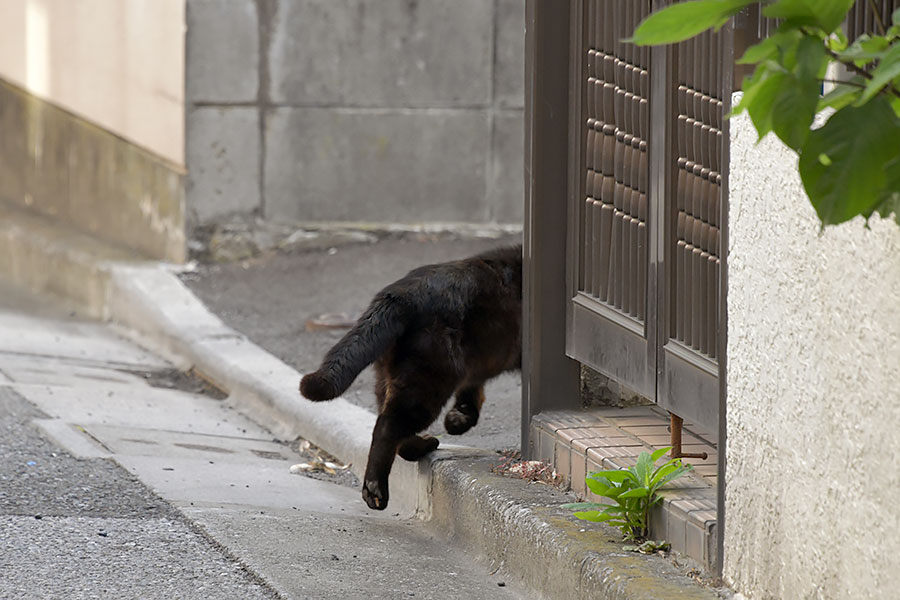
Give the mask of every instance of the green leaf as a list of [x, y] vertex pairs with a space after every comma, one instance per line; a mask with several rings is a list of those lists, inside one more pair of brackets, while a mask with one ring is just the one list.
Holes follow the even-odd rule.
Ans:
[[639, 455], [634, 470], [638, 486], [648, 484], [653, 465], [650, 454], [643, 450]]
[[712, 27], [721, 27], [728, 19], [742, 8], [759, 0], [695, 0], [671, 5], [650, 15], [639, 24], [632, 37], [624, 40], [639, 45], [659, 45], [679, 42], [690, 38]]
[[888, 218], [892, 212], [898, 224], [900, 224], [900, 154], [886, 165], [885, 170], [887, 177], [887, 182], [880, 195], [878, 208], [876, 209], [882, 218]]
[[684, 475], [692, 470], [692, 465], [682, 465], [684, 466], [679, 466], [676, 470], [669, 473], [664, 476], [659, 480], [657, 488], [661, 487], [670, 482]]
[[575, 512], [574, 515], [576, 518], [593, 522], [603, 522], [608, 521], [613, 518], [613, 516], [599, 511], [583, 511], [579, 512]]
[[900, 26], [900, 8], [897, 8], [892, 14], [892, 23], [897, 26]]
[[783, 85], [791, 76], [785, 73], [776, 72], [758, 82], [754, 82], [750, 90], [745, 91], [745, 95], [739, 106], [740, 109], [746, 108], [753, 124], [757, 131], [760, 140], [772, 130], [773, 116], [773, 106]]
[[824, 47], [820, 39], [810, 36], [805, 36], [799, 40], [796, 49], [790, 49], [781, 57], [792, 70], [786, 71], [784, 66], [769, 60], [758, 65], [752, 77], [744, 80], [744, 95], [731, 114], [737, 114], [746, 108], [761, 140], [771, 130], [789, 146], [798, 149], [806, 139], [819, 99], [819, 76], [826, 64]]
[[739, 59], [734, 62], [737, 64], [756, 64], [773, 56], [778, 50], [778, 45], [773, 36], [763, 39], [762, 41], [747, 48], [743, 55]]
[[618, 515], [623, 514], [627, 512], [622, 506], [612, 505], [606, 507], [603, 512], [613, 515]]
[[673, 465], [676, 466], [681, 466], [683, 461], [681, 457], [675, 457], [677, 458], [672, 458], [657, 467], [657, 470]]
[[829, 49], [836, 53], [844, 51], [848, 46], [848, 40], [842, 29], [838, 28], [826, 40], [826, 44], [828, 45]]
[[793, 25], [800, 26], [809, 25], [817, 27], [829, 34], [835, 30], [842, 22], [846, 14], [856, 0], [779, 0], [763, 8], [763, 13], [766, 17], [787, 20], [789, 26]]
[[[839, 84], [819, 100], [816, 110], [817, 112], [829, 107], [838, 110], [853, 103], [859, 97], [862, 92], [862, 88], [856, 85], [843, 84]], [[864, 80], [861, 76], [856, 76], [849, 81], [852, 83], [857, 83], [862, 84]]]
[[[860, 107], [846, 107], [832, 115], [824, 126], [811, 132], [800, 153], [799, 171], [806, 192], [824, 225], [841, 223], [859, 215], [869, 216], [878, 204], [887, 181], [885, 167], [900, 154], [900, 122], [885, 98], [879, 97]], [[822, 153], [831, 160], [831, 165], [825, 165], [818, 159]]]
[[631, 518], [637, 518], [637, 515], [641, 512], [642, 502], [640, 498], [623, 498], [619, 500], [623, 509], [623, 514]]
[[590, 491], [599, 496], [606, 496], [613, 497], [615, 496], [610, 496], [609, 492], [616, 489], [616, 486], [608, 485], [598, 480], [590, 478], [586, 478], [585, 482]]
[[679, 468], [679, 464], [670, 462], [660, 467], [656, 470], [651, 478], [651, 485], [655, 486], [668, 474], [673, 472]]
[[857, 107], [867, 102], [884, 87], [891, 84], [892, 80], [900, 76], [900, 42], [886, 52], [875, 68], [871, 73], [872, 77], [869, 81], [862, 95], [856, 102]]
[[742, 96], [737, 105], [733, 106], [726, 118], [730, 118], [746, 110], [748, 106], [754, 103], [760, 91], [762, 82], [773, 74], [768, 67], [768, 62], [757, 65], [751, 76], [745, 76], [740, 87], [742, 91]]
[[819, 100], [820, 78], [824, 72], [826, 64], [825, 48], [821, 40], [812, 36], [803, 36], [796, 45], [796, 49], [785, 55], [785, 64], [792, 72], [781, 76], [775, 75], [763, 86], [764, 100], [771, 98], [771, 105], [758, 100], [756, 106], [750, 110], [750, 114], [762, 138], [762, 130], [770, 127], [785, 144], [797, 151], [805, 141], [812, 123]]
[[873, 37], [868, 34], [862, 34], [855, 40], [851, 46], [837, 55], [844, 61], [851, 61], [858, 66], [863, 66], [874, 60], [882, 57], [886, 48], [888, 47], [888, 41], [885, 37], [877, 36]]
[[655, 450], [651, 455], [651, 461], [655, 463], [658, 459], [664, 455], [670, 450], [671, 450], [671, 446]]
[[646, 498], [649, 494], [649, 490], [644, 487], [639, 487], [631, 490], [620, 495], [620, 498]]
[[889, 218], [892, 213], [896, 222], [900, 225], [900, 192], [896, 193], [890, 198], [879, 204], [877, 211], [882, 218]]
[[771, 108], [771, 126], [776, 135], [788, 146], [795, 150], [799, 150], [809, 134], [809, 129], [813, 121], [819, 98], [819, 85], [815, 79], [803, 80], [793, 76], [788, 76], [781, 79], [781, 84]]
[[800, 80], [821, 78], [824, 74], [827, 62], [826, 50], [823, 41], [816, 37], [812, 36], [803, 36], [799, 41], [797, 45], [796, 56], [796, 63], [793, 71]]
[[740, 64], [752, 64], [761, 62], [774, 56], [782, 49], [797, 43], [802, 35], [798, 30], [786, 30], [777, 32], [748, 48], [740, 59], [735, 63]]
[[610, 482], [615, 483], [621, 483], [634, 476], [626, 470], [609, 470], [607, 471], [601, 471], [593, 473], [589, 476], [592, 478], [599, 476], [606, 479]]

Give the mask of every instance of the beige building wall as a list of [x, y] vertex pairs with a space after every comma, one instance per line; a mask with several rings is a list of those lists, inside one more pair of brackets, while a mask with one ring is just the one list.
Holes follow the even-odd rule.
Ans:
[[760, 145], [747, 115], [732, 120], [728, 274], [728, 373], [727, 460], [724, 576], [736, 589], [750, 598], [886, 598], [900, 589], [900, 467], [900, 244], [900, 225], [874, 216], [867, 229], [862, 218], [823, 231], [803, 191], [796, 170], [796, 157], [771, 134]]
[[0, 0], [0, 77], [83, 117], [179, 165], [184, 165], [184, 54], [185, 0]]

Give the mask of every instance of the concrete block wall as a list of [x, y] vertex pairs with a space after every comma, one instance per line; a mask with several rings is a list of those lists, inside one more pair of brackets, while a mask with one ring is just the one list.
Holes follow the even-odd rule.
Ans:
[[188, 216], [193, 227], [250, 214], [274, 221], [319, 221], [521, 223], [523, 199], [524, 2], [520, 0], [187, 0], [186, 133]]

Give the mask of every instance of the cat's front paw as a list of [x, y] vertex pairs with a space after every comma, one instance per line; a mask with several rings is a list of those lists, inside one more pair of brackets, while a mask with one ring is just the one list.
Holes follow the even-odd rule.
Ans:
[[446, 413], [444, 421], [445, 428], [448, 433], [452, 435], [459, 435], [464, 433], [473, 427], [477, 423], [477, 418], [462, 412], [454, 407]]
[[387, 506], [389, 497], [387, 483], [383, 483], [373, 480], [366, 480], [363, 485], [362, 490], [362, 496], [367, 505], [374, 510], [384, 510]]

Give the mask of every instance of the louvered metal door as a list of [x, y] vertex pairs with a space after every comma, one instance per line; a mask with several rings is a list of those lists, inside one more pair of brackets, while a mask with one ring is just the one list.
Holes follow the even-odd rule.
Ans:
[[670, 139], [666, 146], [665, 166], [669, 174], [661, 213], [665, 219], [663, 264], [665, 277], [665, 326], [660, 328], [660, 348], [657, 402], [679, 415], [705, 425], [711, 432], [717, 429], [718, 385], [719, 282], [721, 271], [721, 240], [724, 170], [727, 163], [725, 123], [731, 86], [730, 75], [723, 66], [731, 61], [726, 55], [726, 43], [729, 30], [718, 33], [707, 32], [669, 49], [667, 58], [672, 76], [669, 87], [674, 89], [667, 109]]
[[575, 183], [569, 241], [569, 277], [572, 300], [568, 309], [567, 351], [570, 356], [618, 380], [626, 382], [644, 395], [655, 397], [656, 375], [655, 329], [656, 317], [653, 280], [649, 275], [653, 249], [648, 227], [650, 216], [650, 50], [621, 42], [650, 11], [650, 1], [588, 1], [576, 3], [576, 14], [581, 15], [581, 23], [574, 35], [578, 56], [573, 56], [575, 84], [572, 133]]
[[649, 0], [577, 0], [574, 5], [572, 70], [571, 177], [568, 277], [571, 300], [567, 312], [567, 352], [572, 357], [634, 389], [672, 411], [715, 431], [717, 427], [720, 253], [726, 136], [724, 119], [731, 87], [726, 30], [718, 34], [709, 33], [674, 47], [640, 48], [622, 42], [645, 16], [663, 3]]

